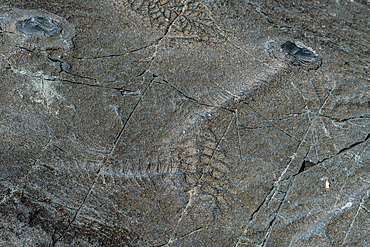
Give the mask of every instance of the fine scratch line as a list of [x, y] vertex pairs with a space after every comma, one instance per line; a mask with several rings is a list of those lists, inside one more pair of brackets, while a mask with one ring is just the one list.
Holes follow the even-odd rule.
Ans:
[[138, 107], [140, 103], [143, 99], [147, 91], [150, 87], [155, 79], [156, 78], [152, 78], [152, 79], [148, 85], [133, 109], [128, 118], [121, 129], [113, 143], [112, 147], [109, 153], [105, 157], [102, 162], [96, 174], [98, 174], [97, 175], [92, 184], [88, 192], [84, 198], [81, 204], [78, 208], [72, 220], [59, 239], [63, 238], [67, 231], [71, 226], [77, 217], [85, 203], [89, 197], [92, 191], [100, 176], [100, 172], [102, 168], [108, 159], [115, 149], [116, 146], [119, 140], [127, 126], [129, 121]]

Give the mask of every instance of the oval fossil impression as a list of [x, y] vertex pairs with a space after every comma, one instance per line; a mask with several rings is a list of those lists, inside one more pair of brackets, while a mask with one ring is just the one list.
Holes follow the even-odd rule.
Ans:
[[266, 44], [266, 48], [272, 58], [276, 59], [282, 66], [286, 66], [292, 69], [304, 70], [308, 71], [317, 69], [321, 66], [322, 62], [321, 56], [317, 54], [318, 53], [311, 48], [299, 41], [294, 42], [284, 38], [278, 38], [273, 40], [269, 40]]
[[60, 24], [56, 21], [39, 16], [35, 16], [37, 17], [33, 17], [22, 20], [20, 20], [16, 23], [16, 27], [18, 31], [27, 35], [42, 36], [49, 36], [54, 34], [57, 30]]
[[305, 47], [301, 47], [297, 46], [294, 42], [288, 41], [287, 41], [281, 45], [282, 50], [287, 54], [287, 62], [289, 66], [294, 67], [301, 68], [307, 70], [314, 70], [318, 68], [321, 64], [322, 63], [321, 58], [321, 57], [316, 54], [311, 50]]

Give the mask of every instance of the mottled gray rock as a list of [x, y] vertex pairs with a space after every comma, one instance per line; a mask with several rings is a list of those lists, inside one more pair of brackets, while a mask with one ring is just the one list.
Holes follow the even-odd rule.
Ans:
[[0, 169], [0, 246], [368, 246], [370, 223], [370, 104], [369, 1], [298, 2], [232, 1], [125, 0], [119, 1], [0, 0]]

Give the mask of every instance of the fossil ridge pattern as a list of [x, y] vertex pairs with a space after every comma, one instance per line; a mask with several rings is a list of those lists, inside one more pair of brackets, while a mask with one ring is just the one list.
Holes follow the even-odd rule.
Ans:
[[330, 5], [309, 1], [300, 1], [286, 7], [285, 2], [247, 1], [135, 1], [105, 1], [17, 0], [9, 2], [0, 0], [1, 31], [0, 86], [0, 245], [57, 246], [323, 246], [365, 245], [370, 241], [368, 233], [370, 202], [369, 134], [369, 62], [366, 56], [369, 16], [366, 6], [359, 2], [336, 1]]

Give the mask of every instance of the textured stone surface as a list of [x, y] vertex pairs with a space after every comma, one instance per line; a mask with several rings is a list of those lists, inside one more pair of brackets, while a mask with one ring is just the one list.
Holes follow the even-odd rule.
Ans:
[[50, 0], [5, 1], [0, 2], [0, 190], [0, 246], [368, 246], [370, 223], [370, 32], [370, 1], [297, 1], [240, 1], [116, 0], [72, 1]]

